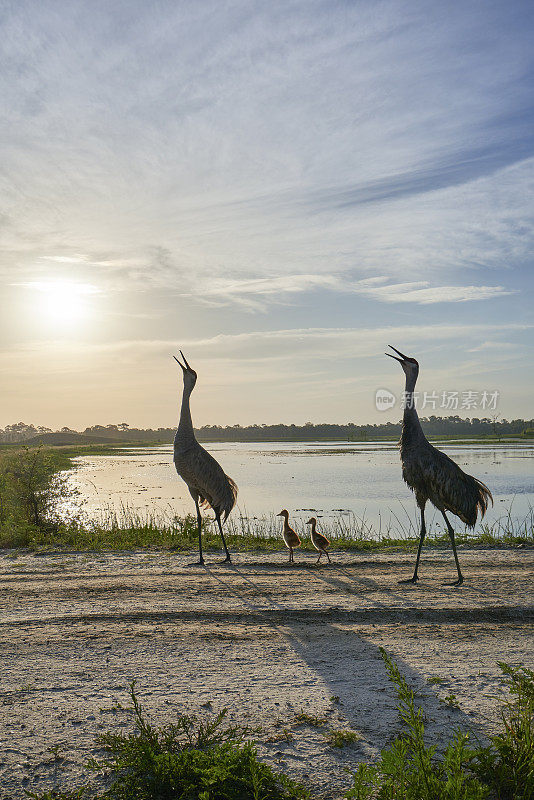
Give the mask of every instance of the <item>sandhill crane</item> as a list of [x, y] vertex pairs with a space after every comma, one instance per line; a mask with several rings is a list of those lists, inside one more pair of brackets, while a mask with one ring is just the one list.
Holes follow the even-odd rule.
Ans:
[[293, 549], [300, 546], [300, 539], [296, 532], [288, 524], [289, 515], [288, 510], [284, 509], [276, 516], [280, 516], [284, 518], [283, 529], [282, 533], [284, 541], [289, 550], [289, 563], [294, 563]]
[[314, 547], [320, 552], [316, 564], [320, 561], [322, 554], [325, 553], [328, 559], [328, 563], [332, 563], [327, 549], [330, 544], [329, 540], [324, 536], [316, 531], [316, 527], [317, 521], [315, 517], [313, 517], [305, 523], [311, 525], [311, 540]]
[[457, 555], [454, 532], [445, 512], [449, 511], [457, 516], [471, 529], [475, 526], [479, 510], [482, 518], [493, 497], [487, 486], [473, 477], [463, 472], [453, 460], [430, 444], [423, 433], [415, 406], [413, 394], [419, 371], [419, 364], [415, 359], [404, 355], [395, 348], [389, 345], [400, 357], [387, 353], [391, 357], [400, 362], [406, 376], [405, 389], [405, 403], [400, 448], [403, 478], [415, 495], [421, 516], [420, 538], [413, 577], [399, 583], [416, 583], [418, 579], [418, 568], [421, 551], [426, 532], [424, 511], [427, 500], [431, 501], [444, 517], [451, 543], [459, 579], [449, 585], [462, 585], [463, 579]]
[[[238, 489], [236, 484], [223, 470], [219, 464], [197, 441], [195, 437], [190, 410], [190, 397], [197, 379], [197, 374], [189, 365], [181, 350], [180, 351], [184, 364], [173, 356], [182, 369], [184, 384], [180, 420], [174, 442], [174, 462], [177, 472], [187, 485], [196, 507], [199, 544], [199, 563], [204, 564], [202, 549], [200, 506], [213, 508], [226, 554], [225, 562], [231, 562], [231, 557], [226, 544], [222, 527], [235, 503]], [[221, 515], [225, 515], [222, 522]]]

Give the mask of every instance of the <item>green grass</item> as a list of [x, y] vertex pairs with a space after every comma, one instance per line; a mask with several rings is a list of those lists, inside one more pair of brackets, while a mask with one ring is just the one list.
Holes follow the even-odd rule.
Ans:
[[309, 714], [303, 710], [301, 710], [295, 714], [295, 720], [296, 724], [301, 725], [306, 725], [318, 728], [324, 726], [326, 723], [326, 718], [315, 715]]
[[443, 698], [439, 697], [439, 702], [443, 705], [451, 709], [455, 710], [459, 710], [460, 708], [458, 700], [454, 693], [450, 693]]
[[[37, 551], [55, 550], [78, 551], [164, 550], [180, 552], [196, 551], [198, 544], [196, 519], [189, 515], [164, 521], [149, 512], [145, 516], [126, 508], [120, 516], [111, 514], [101, 523], [72, 519], [67, 523], [59, 522], [41, 527], [22, 517], [12, 516], [0, 522], [0, 548], [25, 548]], [[340, 520], [329, 525], [324, 524], [322, 530], [332, 543], [331, 550], [370, 553], [384, 551], [415, 552], [419, 537], [409, 534], [406, 528], [388, 529], [387, 533], [381, 533], [369, 525], [351, 524], [351, 520]], [[228, 520], [225, 536], [231, 552], [277, 552], [285, 550], [277, 522], [265, 518], [256, 520], [237, 516]], [[456, 533], [456, 542], [461, 546], [499, 548], [522, 546], [534, 546], [534, 511], [531, 518], [518, 528], [513, 521], [482, 527], [475, 533]], [[222, 547], [220, 536], [213, 521], [208, 519], [203, 522], [203, 546], [206, 552], [220, 551]], [[450, 549], [450, 540], [446, 533], [440, 532], [425, 538], [425, 549]], [[316, 553], [304, 530], [301, 532], [301, 552]]]
[[446, 679], [443, 678], [438, 676], [432, 676], [428, 678], [427, 679], [427, 683], [431, 685], [439, 685], [446, 682]]

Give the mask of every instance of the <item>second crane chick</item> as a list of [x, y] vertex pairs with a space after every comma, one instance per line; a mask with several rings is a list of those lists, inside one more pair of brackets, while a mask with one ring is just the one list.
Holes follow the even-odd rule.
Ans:
[[332, 563], [327, 549], [330, 544], [329, 540], [324, 536], [316, 531], [316, 527], [317, 521], [315, 517], [313, 517], [308, 520], [306, 524], [311, 526], [311, 538], [313, 546], [320, 552], [316, 564], [320, 561], [322, 554], [325, 553], [328, 559], [328, 563]]
[[288, 510], [284, 509], [276, 516], [280, 516], [284, 518], [283, 529], [282, 533], [285, 543], [289, 550], [289, 563], [294, 563], [293, 549], [300, 546], [300, 539], [296, 532], [291, 528], [288, 522], [289, 516]]

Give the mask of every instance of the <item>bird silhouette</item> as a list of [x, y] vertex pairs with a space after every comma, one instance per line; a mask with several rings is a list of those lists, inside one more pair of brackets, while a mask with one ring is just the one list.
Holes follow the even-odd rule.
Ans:
[[328, 563], [332, 563], [327, 549], [330, 544], [329, 540], [323, 535], [316, 531], [316, 527], [317, 521], [315, 517], [313, 517], [305, 523], [311, 525], [311, 540], [314, 547], [320, 552], [316, 563], [319, 563], [323, 553], [325, 553], [328, 559]]
[[289, 550], [289, 563], [294, 563], [293, 549], [300, 546], [300, 539], [296, 532], [290, 526], [288, 522], [289, 516], [288, 510], [284, 509], [276, 516], [280, 516], [284, 518], [283, 529], [282, 533], [284, 541]]
[[458, 578], [451, 585], [460, 586], [463, 582], [456, 547], [454, 530], [445, 512], [449, 511], [457, 516], [470, 528], [474, 528], [479, 512], [482, 518], [487, 510], [489, 502], [494, 503], [491, 493], [486, 485], [472, 476], [467, 474], [448, 456], [430, 444], [423, 433], [414, 402], [414, 391], [419, 371], [419, 364], [415, 359], [405, 355], [395, 348], [389, 345], [400, 357], [385, 353], [400, 363], [406, 376], [405, 387], [405, 403], [400, 448], [403, 478], [415, 495], [421, 516], [420, 538], [413, 577], [399, 583], [416, 583], [418, 579], [418, 569], [421, 552], [426, 532], [424, 509], [428, 500], [440, 511], [444, 518], [451, 543], [457, 570]]
[[190, 409], [190, 396], [196, 384], [197, 374], [189, 365], [181, 350], [183, 365], [176, 356], [172, 356], [182, 368], [184, 384], [180, 419], [174, 442], [174, 462], [177, 472], [187, 485], [195, 504], [197, 516], [199, 548], [199, 563], [204, 565], [201, 530], [202, 520], [200, 507], [211, 507], [214, 511], [226, 555], [225, 562], [230, 562], [231, 558], [224, 536], [222, 525], [228, 517], [235, 503], [238, 489], [234, 481], [227, 475], [219, 464], [195, 439]]

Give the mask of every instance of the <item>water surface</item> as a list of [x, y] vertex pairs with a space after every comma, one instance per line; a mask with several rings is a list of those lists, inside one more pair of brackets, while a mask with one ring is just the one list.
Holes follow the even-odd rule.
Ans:
[[[396, 535], [417, 525], [418, 516], [412, 494], [402, 480], [397, 445], [380, 442], [356, 443], [337, 442], [275, 443], [216, 443], [205, 445], [239, 486], [238, 505], [232, 516], [260, 517], [269, 516], [287, 508], [295, 522], [305, 522], [312, 514], [330, 525], [357, 519], [362, 526], [384, 533], [393, 525]], [[70, 480], [80, 491], [85, 501], [85, 511], [96, 520], [110, 509], [118, 513], [126, 506], [142, 514], [154, 513], [162, 520], [194, 512], [194, 504], [184, 483], [177, 475], [172, 460], [172, 445], [149, 448], [126, 448], [121, 455], [97, 455], [78, 457], [75, 471], [70, 473]], [[495, 504], [485, 518], [491, 525], [510, 513], [517, 525], [526, 519], [534, 503], [534, 443], [482, 445], [448, 445], [441, 448], [466, 471], [486, 483], [493, 493]], [[434, 516], [433, 509], [428, 516], [430, 523]]]

